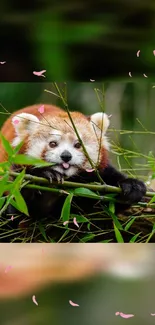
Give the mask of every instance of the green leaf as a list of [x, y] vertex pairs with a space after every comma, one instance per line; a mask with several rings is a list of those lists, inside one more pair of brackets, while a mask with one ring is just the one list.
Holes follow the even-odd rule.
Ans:
[[15, 156], [19, 151], [24, 143], [24, 141], [22, 141], [14, 148], [13, 149]]
[[98, 196], [96, 193], [86, 188], [84, 188], [80, 187], [82, 188], [77, 188], [74, 190], [74, 194], [76, 195], [81, 194], [79, 195], [83, 194], [83, 196], [89, 197], [89, 196], [93, 197], [91, 196], [96, 196], [94, 197]]
[[109, 203], [109, 209], [114, 215], [115, 211], [115, 205], [111, 200]]
[[80, 241], [81, 242], [87, 242], [92, 240], [95, 236], [93, 233], [91, 233], [83, 237]]
[[13, 188], [12, 195], [14, 190], [15, 189], [19, 188], [24, 178], [25, 174], [25, 170], [22, 170], [19, 174], [15, 179], [13, 183], [12, 182], [13, 186]]
[[46, 242], [50, 242], [49, 241], [46, 235], [45, 229], [41, 223], [39, 221], [38, 225], [38, 229], [39, 227], [40, 232], [46, 241]]
[[71, 202], [73, 197], [73, 193], [70, 193], [66, 198], [62, 208], [60, 220], [61, 219], [64, 221], [62, 222], [69, 221], [70, 214]]
[[0, 209], [1, 209], [6, 200], [6, 197], [1, 197], [0, 200]]
[[3, 171], [8, 171], [9, 168], [11, 164], [11, 162], [7, 161], [0, 163], [0, 176], [2, 172], [3, 173], [5, 172]]
[[150, 201], [149, 200], [148, 205], [155, 202], [155, 194]]
[[11, 198], [10, 203], [14, 208], [18, 210], [18, 206], [14, 199], [12, 199]]
[[47, 162], [46, 162], [40, 159], [33, 157], [22, 154], [19, 154], [15, 156], [12, 160], [14, 164], [27, 165], [39, 165], [38, 167], [52, 166], [54, 164]]
[[137, 217], [135, 217], [131, 219], [126, 225], [124, 229], [126, 231], [128, 231], [130, 227], [131, 227], [134, 222], [136, 218]]
[[119, 230], [114, 223], [114, 229], [116, 238], [118, 243], [124, 243], [123, 237], [122, 236]]
[[4, 175], [4, 177], [0, 179], [0, 197], [1, 197], [6, 189], [4, 188], [6, 187], [9, 176], [8, 174], [6, 175]]
[[89, 222], [87, 225], [87, 228], [90, 232], [90, 228], [91, 224]]
[[80, 215], [72, 214], [69, 216], [73, 219], [75, 217], [76, 217], [76, 221], [79, 223], [84, 223], [90, 221], [85, 217]]
[[18, 210], [28, 216], [29, 216], [29, 215], [28, 211], [27, 206], [24, 199], [21, 194], [18, 190], [15, 190], [14, 193], [14, 197], [16, 201], [18, 209]]
[[0, 135], [0, 136], [3, 146], [5, 150], [8, 154], [9, 158], [11, 155], [11, 158], [14, 153], [13, 149], [10, 144], [8, 140], [1, 134]]
[[123, 228], [121, 224], [117, 218], [117, 217], [114, 213], [110, 212], [110, 216], [112, 217], [114, 224], [118, 229], [123, 230]]
[[139, 233], [138, 233], [135, 235], [130, 239], [130, 243], [134, 243], [138, 237], [141, 233], [140, 231]]

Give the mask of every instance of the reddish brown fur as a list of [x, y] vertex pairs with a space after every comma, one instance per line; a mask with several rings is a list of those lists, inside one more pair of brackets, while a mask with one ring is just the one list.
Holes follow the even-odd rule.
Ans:
[[[64, 133], [66, 133], [72, 129], [74, 128], [68, 124], [70, 124], [70, 120], [67, 113], [58, 107], [56, 106], [43, 104], [36, 104], [38, 105], [34, 105], [27, 107], [26, 107], [15, 112], [6, 120], [2, 127], [1, 132], [6, 139], [11, 143], [15, 136], [15, 132], [14, 128], [12, 124], [12, 119], [14, 116], [24, 112], [27, 113], [32, 114], [36, 116], [41, 120], [45, 122], [44, 124], [48, 125], [49, 124], [45, 121], [48, 121], [48, 117], [53, 117], [54, 119], [54, 123], [57, 128], [59, 128], [60, 122], [60, 120], [56, 118], [58, 118], [65, 119], [66, 123], [65, 125], [64, 123], [63, 129]], [[72, 117], [75, 124], [80, 122], [80, 125], [84, 124], [84, 127], [86, 131], [87, 129], [87, 122], [89, 125], [89, 120], [86, 116], [79, 112], [72, 112]], [[103, 169], [107, 166], [108, 162], [108, 154], [106, 149], [102, 148], [101, 147], [100, 160], [100, 164], [99, 168]], [[0, 162], [3, 162], [8, 160], [8, 156], [3, 147], [1, 141], [0, 142]], [[26, 150], [28, 141], [28, 137], [24, 138], [24, 143], [21, 149], [20, 148], [20, 153], [24, 153]], [[39, 113], [38, 110], [42, 105], [44, 105], [44, 114]], [[86, 132], [84, 138], [85, 142], [90, 135], [90, 134]], [[43, 150], [42, 157], [43, 159], [44, 157], [44, 152]], [[41, 128], [45, 126], [40, 125], [40, 129]]]
[[[36, 116], [40, 119], [42, 118], [42, 116], [38, 111], [39, 107], [43, 105], [41, 104], [37, 104], [35, 105], [26, 107], [17, 111], [10, 115], [10, 117], [6, 120], [1, 129], [1, 132], [4, 137], [11, 143], [13, 139], [15, 136], [15, 131], [11, 121], [12, 121], [13, 116], [24, 112], [27, 113], [32, 114]], [[55, 116], [61, 114], [59, 113], [63, 113], [63, 110], [55, 106], [51, 105], [46, 105], [45, 103], [44, 108], [45, 116], [45, 114], [49, 114]], [[4, 149], [2, 144], [0, 140], [0, 162], [3, 162], [8, 160], [8, 156]], [[20, 149], [20, 153], [23, 153], [27, 145], [25, 140], [24, 142], [25, 142], [21, 150]]]
[[[47, 126], [48, 116], [56, 118], [56, 124], [55, 122], [56, 127], [59, 127], [60, 121], [60, 119], [57, 124], [57, 117], [61, 118], [67, 122], [65, 128], [64, 126], [64, 130], [65, 134], [68, 130], [71, 130], [71, 128], [68, 124], [70, 121], [67, 113], [57, 106], [45, 104], [36, 104], [36, 105], [29, 106], [19, 110], [10, 115], [10, 117], [6, 120], [1, 129], [1, 132], [4, 137], [11, 143], [15, 136], [15, 132], [14, 128], [12, 124], [12, 119], [14, 116], [24, 112], [27, 113], [32, 114], [39, 118], [39, 120], [40, 120], [44, 121]], [[87, 121], [87, 119], [82, 113], [78, 112], [72, 112], [72, 117], [76, 124], [76, 122], [78, 122]], [[8, 156], [3, 147], [1, 141], [0, 142], [0, 163], [8, 160]], [[27, 139], [25, 139], [22, 148], [20, 149], [20, 153], [24, 153], [26, 148], [27, 148]], [[39, 113], [38, 110], [42, 105], [44, 105], [44, 114]]]
[[103, 169], [107, 167], [108, 163], [108, 153], [106, 149], [105, 148], [101, 148], [100, 153], [100, 160], [99, 169], [103, 170]]

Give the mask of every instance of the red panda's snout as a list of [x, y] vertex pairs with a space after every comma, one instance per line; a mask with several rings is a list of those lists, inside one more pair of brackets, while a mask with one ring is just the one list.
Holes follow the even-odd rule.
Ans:
[[[53, 116], [52, 114], [44, 115], [39, 121], [38, 117], [32, 114], [22, 113], [13, 117], [12, 121], [15, 131], [15, 136], [12, 143], [13, 147], [17, 145], [24, 139], [24, 148], [22, 153], [38, 158], [40, 158], [48, 162], [54, 163], [52, 169], [60, 173], [64, 176], [69, 177], [76, 175], [82, 170], [91, 169], [93, 163], [94, 167], [99, 166], [104, 167], [105, 162], [109, 145], [105, 134], [109, 125], [109, 117], [104, 113], [94, 113], [89, 119], [80, 113], [74, 112], [71, 113], [72, 117], [81, 141], [79, 140], [67, 113], [64, 112], [61, 114]], [[80, 144], [82, 140], [83, 146]], [[85, 150], [82, 149], [84, 145]], [[91, 159], [92, 165], [90, 162]]]

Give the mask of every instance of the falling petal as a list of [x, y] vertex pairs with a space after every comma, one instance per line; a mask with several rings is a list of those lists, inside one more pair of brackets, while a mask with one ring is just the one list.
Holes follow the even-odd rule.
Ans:
[[129, 76], [132, 77], [131, 72], [129, 72]]
[[96, 80], [90, 79], [91, 82], [94, 82]]
[[146, 78], [147, 78], [149, 77], [145, 74], [142, 75]]
[[69, 221], [65, 221], [63, 224], [64, 226], [69, 223]]
[[132, 314], [125, 314], [121, 312], [118, 314], [123, 318], [130, 318], [135, 316]]
[[151, 316], [155, 316], [155, 314], [153, 313], [151, 313]]
[[44, 77], [46, 76], [42, 74], [47, 71], [45, 70], [41, 70], [43, 71], [40, 71], [36, 72], [38, 71], [33, 71], [33, 74], [37, 76], [41, 76]]
[[10, 219], [11, 220], [13, 221], [14, 217], [13, 214]]
[[32, 300], [38, 307], [38, 303], [37, 303], [35, 295], [32, 296]]
[[6, 63], [6, 61], [1, 61], [0, 64], [2, 64], [2, 65]]
[[44, 112], [44, 105], [43, 105], [39, 107], [38, 112], [40, 112], [42, 115]]
[[92, 172], [96, 169], [86, 169], [86, 172]]
[[153, 50], [153, 53], [155, 57], [155, 50]]
[[76, 216], [75, 218], [74, 216], [73, 222], [79, 229], [79, 226], [76, 220]]
[[79, 305], [70, 300], [69, 301], [70, 305], [77, 307], [76, 306], [78, 307]]
[[17, 125], [19, 122], [19, 120], [17, 119], [13, 119], [13, 124]]
[[137, 52], [137, 56], [138, 58], [140, 54], [140, 50], [138, 50]]
[[111, 115], [108, 115], [108, 118], [111, 118], [112, 117], [112, 113]]
[[6, 267], [5, 272], [6, 273], [13, 267], [10, 265]]

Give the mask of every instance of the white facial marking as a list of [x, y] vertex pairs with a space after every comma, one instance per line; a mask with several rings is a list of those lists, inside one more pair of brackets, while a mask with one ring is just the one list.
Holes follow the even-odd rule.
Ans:
[[[57, 126], [57, 121], [49, 120], [49, 124], [54, 124], [55, 127], [59, 126], [57, 131], [54, 127], [49, 129], [49, 126], [39, 126], [39, 123], [33, 123], [36, 121], [40, 121], [36, 117], [32, 115], [30, 120], [25, 122], [20, 121], [20, 129], [19, 127], [19, 123], [16, 124], [16, 133], [17, 135], [13, 141], [13, 145], [16, 145], [21, 142], [25, 134], [29, 136], [28, 139], [28, 146], [25, 154], [38, 158], [42, 158], [49, 162], [57, 164], [51, 168], [61, 173], [65, 176], [70, 177], [77, 174], [81, 170], [90, 169], [92, 167], [84, 153], [82, 148], [75, 148], [74, 145], [78, 140], [76, 135], [71, 128], [66, 131], [66, 124], [62, 123], [62, 129], [60, 121]], [[86, 121], [86, 122], [81, 121], [81, 123], [78, 122], [77, 127], [78, 133], [92, 162], [95, 167], [99, 160], [99, 148], [105, 148], [107, 151], [109, 148], [109, 144], [107, 139], [105, 135], [107, 129], [109, 125], [109, 120], [107, 115], [103, 113], [96, 113], [91, 116], [90, 122]], [[61, 157], [61, 155], [66, 149], [72, 156], [70, 160], [65, 163]], [[50, 142], [56, 142], [56, 146], [50, 146]], [[102, 135], [101, 141], [99, 140]]]
[[[15, 132], [16, 135], [12, 142], [12, 146], [14, 147], [18, 145], [25, 137], [27, 135], [29, 135], [36, 131], [39, 125], [39, 120], [35, 115], [26, 113], [23, 113], [16, 115], [12, 118], [12, 122]], [[17, 121], [18, 121], [18, 123], [14, 123]]]

